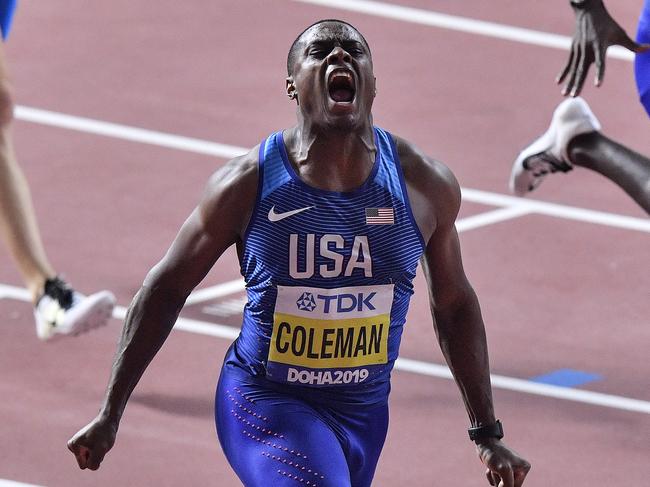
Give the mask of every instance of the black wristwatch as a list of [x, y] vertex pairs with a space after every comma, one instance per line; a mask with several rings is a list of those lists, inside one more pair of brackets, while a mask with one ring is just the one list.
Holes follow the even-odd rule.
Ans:
[[498, 419], [496, 422], [492, 424], [468, 428], [469, 439], [475, 442], [479, 440], [487, 438], [495, 438], [500, 439], [504, 436], [502, 424]]

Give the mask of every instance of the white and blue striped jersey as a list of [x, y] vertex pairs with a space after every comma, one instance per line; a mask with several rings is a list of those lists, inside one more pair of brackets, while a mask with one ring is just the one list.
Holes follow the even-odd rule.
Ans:
[[351, 192], [336, 192], [317, 189], [303, 182], [289, 163], [281, 131], [271, 135], [261, 145], [259, 153], [259, 178], [257, 199], [244, 239], [241, 257], [241, 272], [246, 282], [248, 301], [244, 310], [242, 330], [227, 359], [252, 373], [281, 384], [363, 392], [382, 391], [387, 395], [390, 372], [397, 356], [418, 262], [424, 249], [424, 242], [412, 214], [394, 141], [390, 134], [379, 128], [374, 128], [377, 149], [376, 160], [369, 176], [362, 186]]

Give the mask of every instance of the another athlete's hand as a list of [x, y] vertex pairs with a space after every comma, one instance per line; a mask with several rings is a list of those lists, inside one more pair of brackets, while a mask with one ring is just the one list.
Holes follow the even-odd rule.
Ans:
[[633, 41], [607, 11], [602, 0], [587, 0], [580, 5], [572, 5], [576, 16], [576, 25], [569, 57], [566, 66], [556, 79], [558, 84], [567, 80], [561, 94], [574, 97], [580, 94], [591, 64], [595, 63], [597, 71], [595, 82], [596, 86], [601, 86], [605, 71], [605, 55], [608, 48], [613, 45], [620, 45], [634, 52], [643, 52], [650, 49], [650, 44], [639, 44]]
[[73, 436], [67, 443], [68, 448], [75, 456], [80, 468], [83, 469], [97, 470], [105, 455], [112, 447], [115, 441], [117, 430], [117, 424], [111, 421], [105, 420], [99, 416], [92, 421]]
[[527, 474], [531, 467], [530, 463], [516, 453], [499, 440], [495, 439], [487, 439], [477, 444], [477, 449], [479, 457], [487, 469], [486, 473], [487, 479], [491, 486], [498, 487], [521, 487]]

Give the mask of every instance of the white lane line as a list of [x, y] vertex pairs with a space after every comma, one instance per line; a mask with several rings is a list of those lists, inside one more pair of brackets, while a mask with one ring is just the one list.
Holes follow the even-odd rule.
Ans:
[[[571, 45], [571, 38], [566, 36], [490, 22], [463, 17], [439, 13], [434, 11], [409, 7], [370, 0], [293, 0], [302, 3], [321, 5], [327, 7], [362, 13], [374, 16], [478, 35], [516, 42], [557, 49], [568, 50]], [[618, 46], [609, 49], [607, 53], [608, 57], [629, 61], [634, 61], [634, 53]], [[567, 6], [567, 15], [571, 14]]]
[[557, 204], [531, 199], [522, 198], [466, 188], [461, 188], [463, 200], [487, 205], [502, 206], [515, 206], [527, 209], [532, 213], [537, 213], [560, 218], [592, 223], [650, 233], [650, 219], [632, 217]]
[[213, 286], [197, 290], [191, 293], [186, 301], [185, 305], [191, 305], [236, 293], [243, 291], [245, 288], [244, 278], [239, 279], [223, 283]]
[[[228, 159], [245, 153], [250, 149], [171, 134], [111, 123], [23, 106], [16, 106], [15, 111], [16, 118], [24, 121], [138, 142], [219, 157]], [[650, 220], [612, 214], [545, 202], [540, 200], [517, 198], [511, 196], [466, 188], [462, 188], [463, 200], [484, 204], [504, 207], [525, 205], [531, 212], [540, 213], [555, 217], [581, 221], [645, 232], [650, 232]]]
[[236, 315], [240, 315], [243, 311], [244, 308], [247, 303], [247, 296], [245, 295], [236, 298], [228, 299], [202, 307], [201, 310], [203, 314], [215, 317], [214, 319], [225, 318]]
[[27, 289], [6, 285], [0, 284], [0, 299], [12, 299], [22, 301], [31, 302], [31, 295]]
[[[650, 414], [650, 402], [625, 397], [551, 385], [538, 383], [531, 381], [499, 375], [491, 373], [491, 380], [493, 388], [507, 390], [560, 399], [640, 413]], [[453, 379], [451, 372], [447, 366], [404, 358], [398, 358], [395, 365], [396, 369], [402, 370], [418, 374], [447, 379]]]
[[528, 214], [532, 211], [529, 208], [521, 205], [515, 205], [498, 209], [482, 213], [461, 219], [456, 221], [456, 228], [459, 233], [465, 231], [470, 230], [515, 218]]
[[0, 479], [0, 487], [44, 487], [33, 484], [30, 484], [14, 481], [4, 479]]
[[[493, 374], [491, 376], [493, 388], [502, 389], [600, 406], [616, 409], [650, 414], [650, 402], [624, 397], [537, 383], [525, 380]], [[239, 336], [239, 329], [225, 325], [184, 318], [180, 317], [177, 321], [174, 329], [197, 334], [232, 340]], [[446, 379], [452, 379], [452, 375], [447, 366], [404, 358], [398, 358], [395, 365], [395, 369], [421, 375]], [[0, 284], [0, 298], [4, 296], [29, 302], [28, 296], [24, 299], [18, 296], [25, 297], [19, 288], [11, 286]], [[118, 305], [114, 311], [113, 316], [118, 319], [124, 319], [127, 309]]]
[[[209, 322], [202, 321], [179, 317], [176, 322], [174, 329], [202, 335], [233, 340], [239, 335], [239, 329], [230, 326]], [[116, 306], [113, 312], [113, 317], [120, 320], [124, 320], [128, 309], [126, 307]], [[0, 285], [0, 290], [6, 286]]]
[[248, 152], [248, 149], [199, 139], [181, 136], [134, 127], [44, 110], [23, 106], [16, 106], [14, 113], [16, 119], [40, 124], [73, 130], [142, 143], [220, 157], [229, 159]]

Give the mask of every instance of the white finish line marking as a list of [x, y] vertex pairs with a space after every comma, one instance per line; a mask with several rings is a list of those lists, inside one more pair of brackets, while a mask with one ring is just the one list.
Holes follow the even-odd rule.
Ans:
[[[15, 117], [19, 120], [125, 140], [153, 145], [229, 159], [245, 153], [250, 149], [193, 138], [138, 128], [23, 106], [16, 106]], [[531, 199], [524, 199], [491, 192], [462, 188], [463, 199], [471, 202], [504, 207], [516, 206], [521, 208], [497, 213], [496, 215], [506, 216], [512, 211], [515, 216], [523, 216], [525, 207], [528, 213], [539, 213], [554, 217], [587, 222], [650, 233], [650, 219], [644, 219], [562, 205]], [[493, 223], [487, 219], [485, 224]]]
[[[566, 50], [570, 48], [572, 40], [566, 36], [490, 22], [446, 14], [439, 13], [434, 11], [409, 7], [370, 0], [293, 0], [298, 2], [357, 12], [374, 16], [445, 29], [521, 43], [557, 49]], [[634, 54], [626, 49], [615, 45], [607, 51], [608, 57], [629, 61], [634, 61]], [[571, 15], [567, 5], [567, 15]]]
[[[606, 407], [621, 410], [650, 414], [650, 402], [619, 396], [537, 383], [521, 379], [492, 374], [491, 378], [493, 388], [506, 390]], [[203, 335], [233, 340], [239, 335], [239, 329], [225, 325], [189, 319], [180, 317], [176, 323], [173, 329]], [[446, 379], [452, 379], [451, 373], [447, 366], [404, 358], [398, 358], [395, 364], [395, 369], [421, 375]], [[21, 288], [0, 284], [0, 299], [6, 298], [24, 301], [30, 301], [28, 292]], [[127, 309], [118, 305], [114, 311], [113, 316], [118, 319], [124, 319]]]

